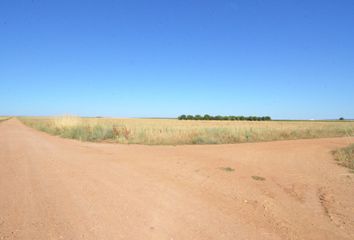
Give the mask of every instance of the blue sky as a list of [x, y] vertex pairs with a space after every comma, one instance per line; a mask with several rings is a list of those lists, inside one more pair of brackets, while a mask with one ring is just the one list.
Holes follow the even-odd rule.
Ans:
[[144, 117], [173, 117], [181, 114], [244, 115], [269, 115], [275, 118], [315, 119], [322, 118], [354, 117], [354, 1], [350, 0], [277, 0], [213, 0], [148, 0], [97, 1], [83, 0], [1, 0], [0, 5], [0, 115], [48, 115], [71, 114], [91, 116]]

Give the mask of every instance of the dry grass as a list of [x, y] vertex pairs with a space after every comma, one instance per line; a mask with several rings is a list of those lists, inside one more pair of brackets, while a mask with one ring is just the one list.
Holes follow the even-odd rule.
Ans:
[[338, 164], [349, 168], [353, 170], [354, 170], [354, 144], [353, 144], [343, 148], [339, 149], [333, 152], [334, 156], [336, 161], [338, 161]]
[[230, 167], [221, 167], [220, 170], [227, 171], [227, 172], [231, 172], [235, 170], [236, 169], [234, 169]]
[[257, 176], [251, 176], [252, 178], [253, 179], [257, 181], [264, 181], [267, 180], [263, 177]]
[[61, 117], [57, 117], [50, 119], [53, 121], [53, 125], [57, 128], [71, 128], [79, 126], [83, 123], [82, 118], [74, 116], [63, 116]]
[[63, 117], [41, 118], [20, 118], [27, 125], [46, 132], [64, 137], [77, 139], [85, 141], [108, 141], [121, 143], [140, 144], [166, 144], [170, 145], [185, 144], [219, 144], [249, 142], [312, 138], [354, 136], [354, 121], [325, 121], [321, 122], [309, 121], [268, 121], [264, 122], [252, 121], [183, 121], [171, 119], [124, 119], [102, 118], [82, 118], [70, 116]]
[[8, 117], [6, 117], [0, 116], [0, 122], [1, 122], [6, 120], [10, 118]]

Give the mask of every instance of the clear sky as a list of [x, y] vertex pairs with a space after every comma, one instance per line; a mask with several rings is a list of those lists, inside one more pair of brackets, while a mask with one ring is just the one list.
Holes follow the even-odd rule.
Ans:
[[354, 118], [354, 0], [348, 0], [141, 0], [0, 0], [0, 115], [51, 115], [70, 114], [91, 116], [144, 117], [172, 117], [182, 114], [243, 115], [269, 115], [275, 118], [317, 119], [322, 118]]

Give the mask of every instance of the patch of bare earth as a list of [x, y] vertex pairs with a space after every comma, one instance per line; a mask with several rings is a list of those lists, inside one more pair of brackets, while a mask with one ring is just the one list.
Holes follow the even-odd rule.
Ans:
[[[51, 136], [26, 127], [14, 118], [0, 124], [0, 239], [322, 239], [354, 239], [354, 175], [332, 161], [331, 150], [353, 143], [354, 138], [337, 138], [226, 145], [180, 146], [149, 146], [85, 143]], [[256, 179], [251, 176], [262, 177]]]

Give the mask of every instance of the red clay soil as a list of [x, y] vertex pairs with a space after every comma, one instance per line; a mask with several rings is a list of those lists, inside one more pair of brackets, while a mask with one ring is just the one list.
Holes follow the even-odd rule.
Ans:
[[[330, 151], [354, 142], [354, 138], [336, 138], [222, 145], [168, 146], [121, 145], [80, 142], [48, 135], [25, 126], [16, 119], [11, 119], [0, 124], [0, 239], [108, 239], [176, 239], [322, 239], [354, 239], [354, 175], [334, 162]], [[252, 176], [264, 177], [265, 181], [256, 181]]]

